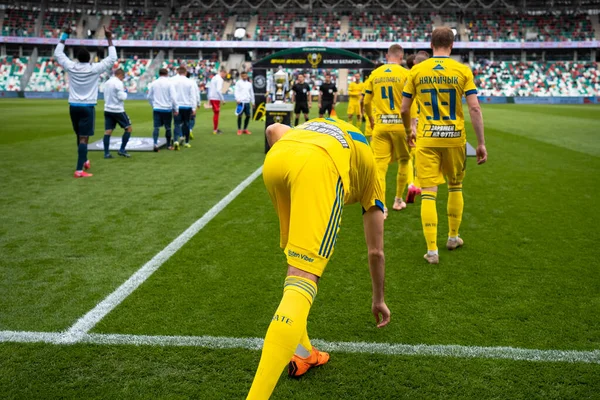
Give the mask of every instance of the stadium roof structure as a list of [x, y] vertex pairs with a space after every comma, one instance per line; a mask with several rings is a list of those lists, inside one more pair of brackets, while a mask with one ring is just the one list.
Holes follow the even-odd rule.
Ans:
[[240, 0], [232, 2], [228, 0], [178, 0], [179, 7], [185, 9], [194, 9], [198, 8], [207, 9], [218, 7], [229, 9], [249, 8], [255, 10], [261, 10], [268, 9], [278, 11], [284, 11], [294, 9], [308, 10], [319, 9], [325, 9], [333, 11], [358, 11], [371, 9], [400, 10], [413, 12], [440, 11], [494, 10], [502, 9], [502, 10], [550, 12], [555, 11], [596, 9], [600, 11], [600, 0], [468, 0], [337, 0]]
[[[172, 9], [191, 10], [199, 9], [258, 10], [280, 11], [299, 10], [309, 11], [322, 9], [348, 12], [377, 9], [396, 11], [422, 12], [439, 11], [458, 11], [497, 10], [542, 12], [600, 10], [600, 0], [239, 0], [87, 0], [49, 0], [46, 4], [50, 7], [67, 9], [110, 10], [134, 10], [163, 9], [167, 7]], [[39, 0], [25, 0], [17, 2], [6, 0], [0, 0], [0, 5], [7, 7], [23, 6], [38, 7], [42, 4]]]

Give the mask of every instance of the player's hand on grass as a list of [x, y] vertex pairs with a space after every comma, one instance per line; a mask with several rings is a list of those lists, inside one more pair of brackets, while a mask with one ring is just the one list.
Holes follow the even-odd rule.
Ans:
[[486, 162], [487, 160], [487, 150], [485, 146], [486, 145], [478, 145], [476, 149], [477, 161], [477, 165], [482, 164]]
[[113, 34], [111, 30], [106, 28], [104, 25], [103, 27], [106, 39], [112, 39], [112, 36]]
[[379, 328], [386, 326], [390, 321], [391, 313], [384, 301], [379, 303], [372, 303], [372, 312], [376, 320], [377, 326]]

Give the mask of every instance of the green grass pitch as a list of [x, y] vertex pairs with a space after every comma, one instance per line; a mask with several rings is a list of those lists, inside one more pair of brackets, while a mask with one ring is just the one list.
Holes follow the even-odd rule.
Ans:
[[[359, 206], [346, 206], [338, 244], [321, 282], [309, 320], [310, 337], [328, 341], [477, 346], [508, 346], [526, 349], [600, 351], [600, 274], [599, 270], [600, 106], [484, 105], [489, 162], [481, 167], [469, 158], [464, 188], [465, 210], [461, 232], [466, 246], [452, 253], [440, 250], [441, 265], [428, 266], [422, 258], [426, 246], [421, 232], [419, 201], [401, 213], [392, 212], [386, 223], [386, 301], [392, 312], [392, 323], [378, 330], [370, 313], [370, 283]], [[132, 159], [103, 160], [101, 152], [91, 152], [93, 179], [73, 179], [77, 151], [65, 101], [0, 100], [0, 169], [0, 331], [64, 332], [261, 165], [263, 157], [263, 122], [252, 122], [253, 135], [237, 137], [233, 104], [225, 105], [221, 118], [222, 136], [212, 135], [211, 110], [200, 109], [192, 148], [178, 152], [132, 153]], [[278, 246], [278, 222], [260, 177], [94, 328], [93, 333], [145, 335], [263, 337], [282, 292], [286, 261]], [[153, 398], [242, 399], [248, 391], [261, 353], [254, 350], [172, 346], [20, 343], [0, 343], [0, 398]], [[330, 363], [295, 381], [282, 377], [273, 395], [273, 399], [600, 398], [600, 363], [539, 362], [474, 358], [344, 353], [333, 353]], [[151, 136], [151, 110], [147, 102], [126, 102], [136, 136]], [[445, 190], [441, 188], [438, 204], [440, 241], [443, 245], [446, 233]], [[102, 104], [98, 104], [95, 140], [103, 135]], [[394, 165], [388, 173], [388, 205], [393, 201]], [[345, 117], [345, 105], [339, 105], [338, 114]]]

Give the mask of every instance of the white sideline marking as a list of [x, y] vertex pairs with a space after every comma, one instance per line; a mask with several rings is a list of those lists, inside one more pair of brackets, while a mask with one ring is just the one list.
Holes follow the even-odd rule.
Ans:
[[[330, 342], [316, 339], [311, 341], [322, 350], [339, 353], [361, 353], [406, 356], [427, 356], [461, 358], [504, 359], [537, 362], [558, 362], [600, 364], [600, 350], [586, 351], [564, 350], [544, 350], [507, 347], [487, 347], [452, 345], [428, 345], [422, 344], [416, 345], [381, 343], [353, 342]], [[253, 350], [261, 350], [264, 339], [258, 338], [242, 338], [203, 336], [166, 336], [83, 333], [78, 338], [78, 343], [105, 345], [167, 346], [200, 347], [212, 349], [232, 349], [237, 348]], [[30, 343], [39, 342], [55, 344], [62, 344], [75, 343], [65, 340], [68, 333], [29, 332], [0, 331], [0, 342]]]
[[82, 336], [88, 332], [100, 321], [134, 291], [146, 280], [165, 262], [195, 235], [233, 200], [262, 173], [262, 165], [242, 182], [167, 246], [137, 271], [125, 282], [112, 293], [99, 303], [90, 311], [82, 317], [72, 326], [65, 333], [61, 339], [66, 343], [73, 343], [78, 341]]

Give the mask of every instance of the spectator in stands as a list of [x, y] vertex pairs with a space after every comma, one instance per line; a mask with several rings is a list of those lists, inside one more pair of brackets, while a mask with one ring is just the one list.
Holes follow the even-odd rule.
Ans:
[[[244, 71], [241, 74], [241, 79], [235, 84], [235, 97], [237, 104], [237, 109], [236, 109], [238, 129], [237, 133], [238, 135], [247, 134], [252, 134], [248, 129], [247, 130], [251, 115], [251, 103], [254, 107], [254, 95], [252, 83], [248, 80], [248, 73]], [[242, 114], [245, 114], [244, 128], [242, 131]]]
[[218, 74], [217, 74], [211, 79], [208, 90], [208, 98], [213, 110], [213, 134], [221, 134], [222, 132], [218, 127], [221, 104], [224, 104], [225, 100], [222, 92], [223, 88], [224, 79], [227, 74], [225, 70], [221, 69]]
[[78, 159], [74, 177], [79, 178], [89, 177], [93, 175], [84, 171], [90, 168], [90, 162], [87, 158], [89, 136], [94, 136], [95, 124], [95, 106], [97, 102], [99, 77], [102, 73], [109, 70], [117, 59], [117, 53], [112, 41], [112, 31], [105, 29], [105, 35], [108, 42], [108, 56], [99, 63], [90, 63], [91, 55], [84, 47], [77, 52], [78, 63], [72, 61], [64, 54], [65, 42], [72, 32], [71, 28], [66, 28], [60, 37], [60, 41], [56, 48], [54, 55], [59, 63], [69, 74], [69, 100], [71, 121], [77, 136], [78, 150]]

